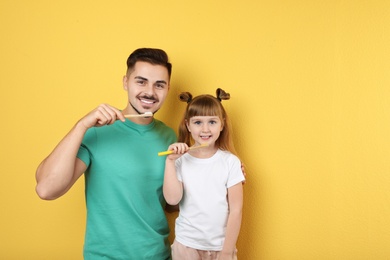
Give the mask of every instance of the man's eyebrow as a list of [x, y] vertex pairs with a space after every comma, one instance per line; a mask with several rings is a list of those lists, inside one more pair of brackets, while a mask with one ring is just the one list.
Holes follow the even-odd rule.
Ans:
[[135, 79], [140, 79], [146, 81], [148, 81], [148, 79], [141, 76], [135, 76]]
[[[136, 76], [133, 78], [138, 79], [145, 81], [150, 81], [148, 79], [141, 76]], [[157, 80], [156, 83], [163, 84], [167, 84], [167, 82], [163, 80]]]
[[163, 80], [159, 80], [155, 82], [158, 83], [167, 84], [167, 82]]

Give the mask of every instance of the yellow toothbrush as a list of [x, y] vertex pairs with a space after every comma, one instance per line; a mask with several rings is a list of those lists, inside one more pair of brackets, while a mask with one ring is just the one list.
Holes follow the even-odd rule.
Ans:
[[[166, 151], [160, 152], [159, 151], [158, 156], [162, 156], [172, 154], [173, 152], [172, 150], [168, 150]], [[208, 146], [208, 144], [207, 143], [203, 143], [203, 144], [197, 146], [193, 146], [188, 149], [190, 150], [195, 149]]]

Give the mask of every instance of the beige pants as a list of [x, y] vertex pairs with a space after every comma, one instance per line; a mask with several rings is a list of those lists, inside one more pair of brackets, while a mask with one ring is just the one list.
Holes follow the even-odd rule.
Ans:
[[[172, 260], [217, 260], [220, 254], [220, 251], [211, 251], [199, 250], [188, 247], [183, 245], [175, 240], [174, 239], [174, 243], [172, 245]], [[235, 250], [234, 254], [233, 254], [231, 259], [233, 260], [237, 260], [237, 250]]]

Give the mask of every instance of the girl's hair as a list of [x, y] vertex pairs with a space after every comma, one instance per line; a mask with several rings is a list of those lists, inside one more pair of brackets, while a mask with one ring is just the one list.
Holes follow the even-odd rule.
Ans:
[[232, 130], [230, 121], [226, 112], [224, 108], [221, 103], [221, 100], [229, 100], [231, 95], [219, 88], [216, 91], [216, 97], [207, 94], [198, 96], [192, 99], [192, 95], [188, 92], [184, 92], [179, 95], [179, 99], [184, 102], [187, 102], [187, 107], [185, 111], [184, 115], [179, 125], [179, 134], [178, 141], [183, 142], [190, 146], [194, 144], [194, 141], [186, 125], [192, 117], [197, 116], [218, 116], [221, 120], [223, 129], [220, 134], [219, 138], [216, 140], [215, 144], [219, 149], [228, 151], [236, 155], [236, 153], [233, 142], [232, 137]]

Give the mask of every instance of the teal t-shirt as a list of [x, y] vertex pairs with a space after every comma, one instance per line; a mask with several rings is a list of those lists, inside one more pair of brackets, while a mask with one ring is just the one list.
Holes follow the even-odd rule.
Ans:
[[165, 157], [158, 157], [157, 152], [166, 150], [169, 145], [177, 140], [173, 130], [160, 121], [154, 119], [152, 123], [147, 125], [138, 125], [128, 120], [124, 122], [118, 121], [112, 125], [92, 128], [87, 131], [78, 153], [78, 158], [85, 162], [88, 168], [85, 173], [87, 216], [87, 223], [84, 250], [84, 259], [89, 260], [105, 259], [126, 260], [132, 259], [143, 260], [160, 260], [170, 259], [170, 248], [168, 240], [169, 229], [164, 211], [165, 203], [162, 192], [162, 188], [164, 173]]

